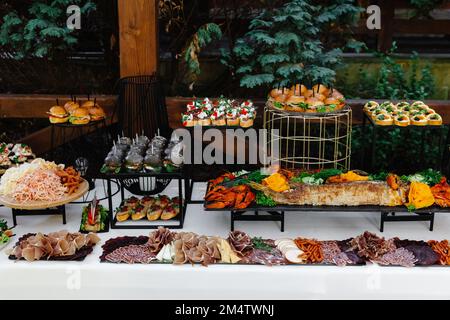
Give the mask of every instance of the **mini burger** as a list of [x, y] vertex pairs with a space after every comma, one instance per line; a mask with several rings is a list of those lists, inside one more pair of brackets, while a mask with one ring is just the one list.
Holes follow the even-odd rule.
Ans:
[[305, 109], [309, 106], [304, 102], [306, 102], [306, 98], [303, 96], [291, 95], [285, 102], [287, 105], [287, 110], [298, 111], [303, 112], [301, 111], [305, 111]]
[[55, 106], [51, 108], [48, 113], [50, 123], [56, 124], [59, 123], [66, 123], [69, 119], [69, 115], [68, 113], [63, 107], [59, 106]]
[[306, 86], [298, 84], [295, 85], [291, 87], [291, 91], [292, 91], [294, 95], [302, 96], [303, 94], [307, 93], [308, 89]]
[[105, 117], [105, 113], [104, 111], [99, 105], [95, 104], [95, 105], [89, 108], [89, 114], [92, 121], [96, 121], [103, 120]]
[[80, 106], [77, 102], [73, 101], [69, 101], [64, 105], [64, 109], [70, 114], [72, 114], [76, 109], [80, 108]]
[[91, 118], [89, 114], [89, 111], [85, 108], [76, 108], [72, 113], [69, 119], [69, 121], [71, 124], [80, 125], [88, 124], [90, 122]]
[[98, 104], [97, 104], [92, 100], [88, 100], [84, 102], [81, 106], [83, 108], [89, 109], [95, 106], [98, 106]]
[[329, 90], [325, 85], [317, 84], [312, 87], [314, 88], [312, 88], [315, 93], [319, 93], [323, 95], [328, 95], [329, 91]]

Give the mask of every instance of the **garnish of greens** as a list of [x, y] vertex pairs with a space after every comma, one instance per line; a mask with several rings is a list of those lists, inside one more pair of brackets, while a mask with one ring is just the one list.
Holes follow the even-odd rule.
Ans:
[[324, 105], [320, 106], [318, 106], [317, 109], [318, 112], [321, 113], [325, 113], [327, 111], [327, 107]]
[[5, 244], [9, 242], [10, 241], [10, 237], [4, 233], [4, 232], [8, 230], [7, 222], [3, 219], [1, 219], [0, 222], [0, 244]]
[[284, 106], [283, 105], [281, 102], [276, 101], [273, 103], [274, 107], [275, 107], [279, 109], [283, 109]]
[[369, 175], [369, 180], [374, 181], [384, 181], [386, 180], [389, 173], [387, 172], [380, 172], [378, 173], [377, 173]]
[[441, 172], [433, 169], [427, 169], [412, 175], [404, 175], [400, 177], [402, 181], [407, 182], [421, 182], [429, 185], [432, 186], [439, 183], [441, 180], [442, 176]]
[[234, 179], [230, 181], [226, 181], [222, 184], [227, 187], [240, 185], [245, 184], [249, 184], [250, 182], [261, 183], [263, 179], [264, 179], [268, 176], [263, 174], [262, 174], [260, 170], [258, 170], [238, 176]]
[[259, 249], [264, 251], [271, 252], [273, 249], [273, 247], [264, 242], [262, 238], [260, 237], [254, 237], [253, 239], [252, 237], [252, 242], [253, 246], [255, 249]]
[[324, 169], [319, 172], [315, 173], [302, 172], [297, 176], [291, 179], [292, 182], [296, 182], [301, 183], [312, 185], [320, 185], [324, 183], [329, 177], [335, 176], [343, 173], [343, 171], [338, 169]]
[[2, 232], [8, 230], [7, 222], [3, 219], [0, 219], [0, 232]]
[[10, 238], [10, 237], [5, 234], [1, 232], [0, 233], [0, 244], [5, 244], [9, 242]]
[[264, 194], [263, 192], [259, 191], [256, 194], [256, 203], [261, 206], [268, 207], [273, 207], [277, 205], [277, 203], [270, 197]]
[[[103, 165], [101, 169], [100, 168], [100, 172], [106, 174], [104, 173], [109, 173], [110, 171], [106, 165]], [[117, 168], [113, 171], [116, 174], [120, 173], [121, 168], [119, 167]]]

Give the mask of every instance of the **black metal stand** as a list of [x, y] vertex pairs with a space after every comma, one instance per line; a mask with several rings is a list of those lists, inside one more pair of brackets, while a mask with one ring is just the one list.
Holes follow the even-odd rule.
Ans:
[[[166, 226], [172, 229], [182, 229], [184, 225], [184, 221], [187, 209], [187, 196], [192, 193], [189, 182], [185, 182], [184, 198], [183, 195], [183, 176], [181, 172], [176, 172], [174, 173], [135, 173], [104, 174], [103, 178], [107, 180], [107, 190], [108, 198], [109, 216], [111, 224], [111, 229], [156, 229], [160, 226]], [[128, 179], [141, 178], [145, 178], [148, 177], [152, 177], [164, 179], [178, 180], [178, 197], [182, 200], [180, 204], [180, 212], [178, 216], [167, 222], [174, 221], [178, 221], [178, 224], [166, 224], [166, 221], [156, 221], [159, 223], [153, 224], [139, 224], [139, 221], [136, 221], [132, 224], [122, 225], [117, 221], [114, 215], [114, 210], [112, 200], [112, 180], [118, 180], [121, 197], [121, 202], [123, 202], [126, 187], [124, 181]], [[153, 192], [148, 194], [154, 194]], [[161, 192], [162, 190], [157, 190]]]
[[13, 223], [14, 226], [17, 226], [17, 217], [20, 216], [29, 216], [50, 215], [60, 215], [62, 216], [63, 224], [66, 224], [66, 214], [65, 205], [64, 205], [56, 207], [44, 209], [36, 210], [34, 210], [12, 209], [12, 213]]
[[235, 221], [280, 221], [281, 225], [280, 226], [280, 231], [284, 233], [285, 219], [284, 211], [266, 211], [269, 215], [260, 215], [258, 210], [255, 210], [253, 215], [245, 215], [246, 211], [231, 211], [231, 231], [235, 231]]
[[426, 212], [418, 213], [407, 213], [407, 215], [396, 215], [396, 212], [381, 212], [380, 228], [380, 232], [384, 232], [384, 223], [387, 222], [395, 222], [418, 221], [428, 221], [430, 222], [430, 226], [429, 230], [433, 232], [435, 214], [434, 212], [424, 213]]
[[[254, 205], [243, 210], [237, 211], [231, 208], [211, 209], [204, 207], [204, 211], [231, 212], [231, 228], [234, 229], [234, 221], [282, 221], [282, 231], [284, 231], [284, 212], [291, 212], [299, 213], [308, 212], [326, 212], [330, 214], [340, 212], [362, 212], [376, 214], [381, 214], [380, 232], [383, 232], [385, 222], [398, 221], [430, 221], [430, 231], [433, 231], [435, 213], [450, 213], [450, 208], [445, 208], [434, 206], [428, 208], [418, 209], [414, 212], [409, 212], [407, 207], [401, 206], [395, 207], [370, 205], [364, 206], [327, 206], [295, 205], [280, 205], [272, 207], [267, 207]], [[265, 212], [272, 213], [272, 216], [261, 216], [258, 212]], [[242, 215], [246, 212], [255, 212], [255, 215]], [[273, 216], [273, 213], [279, 214], [280, 216]]]
[[[424, 163], [425, 159], [425, 151], [424, 153], [425, 142], [430, 133], [436, 133], [438, 136], [438, 144], [440, 159], [440, 161], [434, 165], [435, 169], [442, 171], [445, 167], [448, 161], [448, 144], [450, 141], [450, 129], [448, 132], [446, 139], [446, 145], [442, 145], [442, 141], [444, 140], [443, 133], [443, 128], [447, 126], [445, 124], [436, 126], [431, 125], [423, 126], [419, 126], [411, 125], [403, 127], [394, 125], [388, 126], [383, 126], [377, 125], [364, 111], [362, 126], [362, 134], [366, 141], [372, 142], [364, 145], [370, 149], [368, 151], [365, 147], [361, 153], [361, 163], [365, 165], [363, 169], [369, 172], [375, 171], [376, 155], [377, 150], [376, 145], [382, 130], [402, 129], [405, 143], [408, 144], [410, 134], [411, 130], [420, 130], [421, 147], [420, 152], [420, 163]], [[370, 139], [366, 139], [367, 132], [366, 128], [367, 122], [372, 127], [372, 131]], [[365, 161], [366, 152], [370, 156], [369, 161]]]
[[[107, 132], [107, 120], [105, 119], [99, 121], [91, 122], [85, 125], [73, 125], [68, 123], [51, 125], [51, 147], [50, 158], [66, 164], [72, 162], [72, 164], [79, 155], [88, 155], [89, 162], [101, 162], [106, 151], [101, 149], [103, 146], [107, 146], [111, 144], [110, 138]], [[104, 131], [100, 141], [95, 144], [91, 143], [85, 136], [86, 134], [92, 134], [97, 131]], [[60, 157], [56, 156], [55, 151], [55, 144], [58, 139], [62, 148]], [[80, 138], [82, 142], [75, 146], [73, 142]]]

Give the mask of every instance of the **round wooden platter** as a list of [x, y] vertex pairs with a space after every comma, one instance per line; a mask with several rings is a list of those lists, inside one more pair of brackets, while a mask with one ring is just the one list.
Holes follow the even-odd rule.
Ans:
[[61, 206], [76, 200], [83, 196], [89, 189], [89, 183], [83, 179], [76, 192], [69, 196], [64, 197], [58, 201], [53, 202], [39, 201], [35, 201], [26, 203], [22, 203], [18, 202], [10, 197], [0, 196], [0, 204], [13, 209], [30, 210], [39, 210]]

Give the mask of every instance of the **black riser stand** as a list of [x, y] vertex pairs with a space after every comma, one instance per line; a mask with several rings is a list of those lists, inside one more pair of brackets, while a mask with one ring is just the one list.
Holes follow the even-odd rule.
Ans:
[[[135, 221], [135, 225], [119, 225], [114, 215], [114, 210], [112, 200], [112, 196], [108, 197], [109, 214], [110, 212], [111, 229], [156, 229], [160, 226], [164, 226], [173, 229], [182, 229], [184, 225], [184, 219], [186, 214], [187, 206], [187, 200], [185, 200], [186, 195], [191, 191], [185, 189], [185, 197], [183, 197], [183, 179], [176, 177], [177, 178], [172, 177], [173, 180], [178, 180], [178, 197], [182, 200], [180, 204], [180, 212], [178, 216], [173, 219], [168, 221], [179, 221], [179, 223], [175, 225], [170, 224], [166, 224], [166, 221], [160, 220], [161, 224], [145, 225], [139, 224], [139, 221]], [[121, 179], [116, 179], [119, 181], [119, 185], [121, 197], [121, 203], [124, 199], [125, 187]], [[113, 179], [111, 178], [107, 178], [107, 191], [110, 196], [112, 191], [111, 183]], [[185, 187], [189, 185], [185, 183]]]
[[13, 222], [14, 226], [17, 226], [17, 217], [20, 216], [30, 216], [51, 215], [60, 215], [62, 216], [63, 224], [66, 224], [66, 214], [65, 205], [64, 205], [53, 208], [44, 209], [38, 210], [28, 210], [16, 209], [12, 209], [12, 214]]
[[280, 212], [276, 211], [265, 211], [270, 215], [260, 215], [258, 211], [252, 211], [255, 213], [250, 215], [245, 215], [246, 211], [231, 211], [231, 231], [235, 231], [235, 221], [279, 221], [281, 224], [280, 228], [281, 232], [284, 232], [285, 220], [284, 210]]
[[387, 222], [394, 222], [417, 221], [428, 221], [430, 222], [430, 226], [429, 230], [433, 232], [435, 214], [434, 212], [426, 213], [409, 213], [406, 215], [396, 215], [396, 212], [381, 212], [380, 232], [384, 232], [384, 223]]

